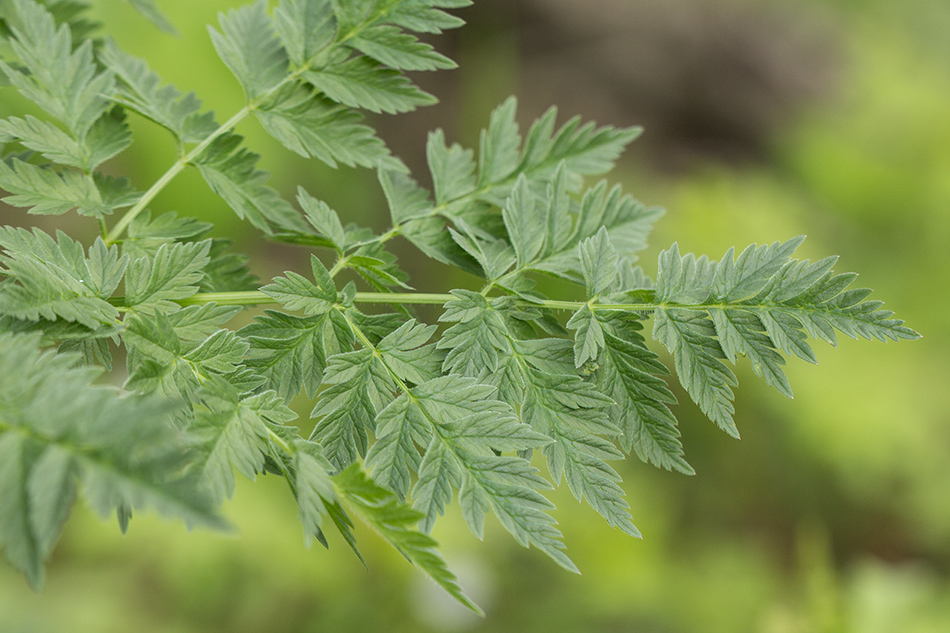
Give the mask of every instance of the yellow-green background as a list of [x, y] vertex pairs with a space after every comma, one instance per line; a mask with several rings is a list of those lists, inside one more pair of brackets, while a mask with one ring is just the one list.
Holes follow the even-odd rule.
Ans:
[[[245, 632], [446, 631], [712, 633], [942, 633], [950, 630], [950, 257], [950, 6], [945, 0], [726, 1], [703, 4], [811, 19], [830, 39], [835, 68], [827, 90], [788, 109], [764, 138], [764, 150], [753, 159], [718, 161], [714, 152], [661, 171], [652, 152], [634, 144], [613, 178], [646, 202], [667, 207], [643, 264], [652, 275], [658, 251], [677, 239], [683, 249], [719, 257], [726, 248], [808, 234], [802, 257], [841, 254], [839, 270], [851, 270], [926, 338], [896, 345], [843, 340], [838, 350], [819, 346], [817, 368], [794, 360], [787, 369], [797, 397], [793, 402], [768, 389], [740, 362], [736, 420], [743, 437], [739, 443], [716, 431], [682, 395], [678, 408], [687, 456], [699, 474], [689, 479], [632, 461], [619, 465], [642, 541], [627, 538], [561, 490], [554, 497], [568, 549], [584, 575], [571, 576], [492, 525], [483, 543], [472, 537], [454, 510], [435, 530], [447, 557], [487, 614], [482, 621], [463, 613], [394, 552], [364, 530], [358, 535], [370, 569], [366, 572], [340, 541], [305, 551], [295, 508], [281, 481], [269, 476], [242, 483], [224, 510], [235, 526], [234, 535], [194, 532], [147, 515], [135, 518], [126, 537], [78, 505], [49, 566], [46, 590], [36, 595], [9, 567], [0, 565], [0, 633]], [[531, 84], [519, 71], [517, 36], [512, 18], [476, 7], [470, 13], [484, 22], [451, 40], [462, 68], [426, 85], [451, 106], [386, 125], [394, 151], [412, 163], [423, 145], [425, 128], [444, 125], [453, 139], [471, 143], [493, 105]], [[156, 31], [120, 0], [99, 0], [94, 10], [119, 43], [180, 88], [197, 91], [221, 121], [242, 105], [239, 87], [213, 53], [204, 25], [236, 1], [168, 0], [160, 3], [183, 34], [179, 40]], [[364, 171], [333, 171], [296, 159], [248, 121], [240, 129], [272, 175], [272, 184], [290, 196], [298, 183], [332, 203], [345, 218], [382, 228], [386, 222], [379, 189]], [[206, 218], [253, 256], [253, 269], [264, 279], [288, 267], [303, 268], [305, 252], [263, 242], [209, 193], [196, 174], [184, 174], [151, 207]], [[168, 167], [174, 150], [161, 131], [134, 120], [138, 142], [109, 166], [144, 189]], [[445, 292], [446, 272], [426, 261], [405, 261], [419, 289]], [[19, 111], [20, 101], [5, 91], [0, 97], [0, 116]], [[4, 224], [33, 221], [24, 212], [3, 207]], [[96, 227], [82, 225], [79, 235], [94, 236]]]

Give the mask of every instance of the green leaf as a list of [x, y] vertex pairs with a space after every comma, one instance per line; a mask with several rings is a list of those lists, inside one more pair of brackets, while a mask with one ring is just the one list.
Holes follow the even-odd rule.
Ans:
[[181, 241], [188, 241], [201, 237], [210, 231], [214, 226], [190, 217], [178, 217], [177, 212], [168, 212], [156, 217], [152, 218], [150, 210], [146, 209], [129, 224], [126, 237], [122, 241], [122, 251], [133, 259], [144, 257], [153, 257], [161, 246], [167, 244], [171, 247], [174, 242]]
[[398, 225], [412, 218], [428, 216], [432, 209], [432, 204], [429, 198], [429, 193], [418, 185], [412, 178], [403, 173], [386, 170], [378, 170], [378, 179], [385, 195], [390, 211], [391, 218], [394, 225]]
[[387, 68], [364, 56], [357, 56], [341, 63], [329, 65], [305, 72], [303, 76], [306, 80], [332, 100], [350, 107], [368, 110], [377, 113], [384, 112], [392, 114], [413, 111], [419, 106], [431, 105], [438, 102], [435, 97], [421, 90], [399, 71]]
[[421, 384], [439, 376], [442, 363], [441, 355], [436, 352], [435, 344], [427, 344], [436, 331], [436, 326], [428, 326], [412, 319], [408, 321], [380, 341], [376, 348], [389, 369], [400, 379], [415, 384]]
[[548, 467], [556, 483], [565, 478], [572, 493], [579, 500], [585, 499], [608, 523], [635, 537], [640, 537], [639, 530], [633, 524], [623, 492], [619, 485], [621, 477], [605, 461], [622, 458], [622, 454], [611, 443], [599, 436], [616, 434], [619, 429], [608, 418], [605, 410], [615, 402], [602, 394], [592, 385], [575, 376], [546, 374], [529, 367], [524, 372], [526, 380], [525, 399], [521, 409], [522, 419], [534, 429], [555, 441], [543, 448]]
[[619, 128], [608, 126], [598, 127], [592, 122], [582, 124], [580, 117], [573, 117], [555, 132], [557, 109], [552, 107], [532, 125], [525, 140], [520, 163], [518, 167], [519, 171], [535, 173], [540, 176], [552, 174], [563, 161], [567, 189], [574, 192], [580, 189], [583, 177], [603, 174], [613, 169], [614, 163], [626, 146], [641, 134], [642, 129], [637, 127]]
[[198, 378], [187, 364], [181, 361], [182, 344], [164, 313], [158, 312], [150, 320], [133, 314], [126, 319], [123, 340], [127, 348], [127, 368], [128, 378], [124, 388], [141, 393], [152, 393], [157, 391], [178, 398], [187, 399], [195, 393], [199, 386]]
[[738, 384], [734, 374], [723, 362], [725, 355], [717, 339], [714, 324], [705, 313], [681, 309], [657, 309], [654, 316], [653, 338], [667, 347], [673, 356], [676, 372], [683, 386], [705, 415], [729, 435], [738, 438], [738, 432], [733, 420], [734, 409], [732, 388]]
[[314, 97], [305, 89], [299, 88], [284, 98], [262, 106], [253, 112], [267, 132], [289, 149], [306, 158], [315, 157], [335, 169], [339, 163], [349, 166], [378, 167], [405, 171], [405, 167], [397, 158], [393, 157], [383, 141], [378, 138], [372, 128], [362, 123], [363, 117], [355, 111], [319, 97]]
[[276, 29], [292, 63], [297, 67], [301, 67], [332, 43], [336, 34], [336, 21], [330, 0], [282, 0], [274, 12], [273, 21]]
[[249, 257], [245, 255], [229, 252], [231, 241], [223, 238], [213, 238], [209, 252], [209, 262], [203, 270], [204, 275], [198, 287], [204, 292], [238, 292], [256, 290], [259, 284], [257, 277], [252, 274], [247, 265]]
[[5, 142], [19, 141], [27, 148], [41, 154], [49, 160], [62, 165], [84, 168], [88, 163], [80, 144], [69, 135], [51, 123], [40, 120], [32, 116], [28, 115], [24, 118], [11, 117], [0, 121], [0, 141]]
[[544, 245], [544, 233], [537, 230], [541, 216], [535, 199], [528, 187], [527, 177], [521, 176], [508, 199], [502, 209], [505, 226], [508, 232], [509, 239], [515, 251], [519, 268], [525, 268], [539, 256]]
[[345, 250], [346, 242], [346, 234], [338, 214], [324, 202], [313, 197], [302, 187], [298, 187], [297, 200], [304, 212], [307, 220], [318, 234], [326, 238], [334, 249], [340, 254]]
[[38, 229], [31, 231], [3, 226], [0, 230], [0, 246], [7, 252], [0, 255], [0, 261], [13, 279], [0, 285], [0, 312], [16, 318], [37, 321], [42, 318], [52, 321], [58, 318], [77, 323], [94, 330], [101, 326], [114, 324], [119, 314], [105, 299], [114, 291], [128, 260], [124, 257], [119, 259], [115, 247], [107, 249], [99, 240], [90, 250], [90, 260], [87, 260], [81, 245], [62, 233], [58, 233], [58, 242]]
[[680, 256], [678, 246], [675, 242], [671, 248], [662, 252], [659, 257], [656, 291], [655, 295], [657, 303], [686, 304], [702, 304], [710, 297], [718, 263], [710, 260], [704, 255], [698, 258], [691, 254]]
[[362, 30], [358, 35], [347, 41], [346, 45], [360, 51], [379, 62], [394, 69], [413, 71], [426, 71], [456, 68], [456, 63], [437, 52], [431, 45], [421, 42], [413, 36], [403, 32], [396, 26], [381, 25]]
[[267, 0], [260, 0], [253, 4], [229, 11], [225, 14], [218, 14], [221, 32], [209, 27], [212, 42], [219, 56], [243, 86], [248, 100], [255, 100], [270, 93], [285, 80], [288, 70], [287, 54], [277, 36], [273, 24], [267, 14]]
[[556, 522], [548, 513], [554, 505], [533, 489], [545, 486], [546, 482], [537, 475], [537, 471], [523, 459], [511, 457], [479, 456], [463, 453], [468, 476], [463, 477], [462, 486], [459, 492], [459, 502], [464, 518], [477, 536], [481, 536], [486, 512], [491, 509], [505, 528], [523, 547], [534, 546], [550, 557], [561, 567], [578, 574], [578, 568], [563, 551], [562, 535], [556, 527]]
[[198, 142], [218, 128], [211, 113], [201, 114], [201, 102], [193, 93], [183, 94], [172, 85], [163, 85], [160, 77], [149, 69], [144, 61], [131, 56], [120, 50], [113, 40], [107, 38], [98, 53], [99, 61], [111, 70], [120, 81], [115, 98], [120, 103], [157, 123], [172, 132], [180, 142]]
[[422, 0], [405, 2], [398, 4], [391, 9], [387, 16], [388, 21], [412, 31], [434, 33], [439, 33], [443, 30], [457, 28], [465, 24], [463, 20], [439, 9], [454, 9], [467, 7], [472, 4], [472, 0]]
[[463, 290], [455, 290], [451, 293], [457, 298], [445, 303], [445, 311], [439, 320], [443, 322], [456, 323], [446, 330], [437, 344], [437, 348], [448, 350], [443, 365], [443, 372], [476, 378], [483, 372], [490, 374], [494, 373], [498, 367], [500, 354], [509, 353], [510, 348], [506, 338], [506, 329], [500, 315], [490, 307], [488, 300], [479, 293]]
[[713, 294], [719, 302], [739, 302], [753, 297], [762, 291], [772, 276], [776, 273], [789, 261], [792, 254], [804, 240], [804, 236], [799, 236], [781, 244], [776, 242], [769, 246], [750, 245], [734, 261], [734, 250], [730, 249], [719, 263], [713, 282]]
[[506, 180], [518, 166], [520, 155], [519, 147], [521, 142], [519, 127], [515, 119], [517, 100], [512, 96], [492, 112], [488, 129], [482, 131], [480, 139], [478, 187], [485, 187], [491, 183], [497, 183]]
[[[446, 443], [439, 438], [433, 437], [425, 451], [424, 457], [414, 467], [418, 472], [418, 480], [412, 490], [413, 508], [421, 512], [423, 516], [421, 530], [430, 533], [438, 517], [444, 514], [446, 506], [452, 502], [453, 490], [459, 489], [462, 484], [461, 466], [458, 459]], [[410, 447], [413, 452], [416, 448]]]
[[[88, 274], [84, 277], [84, 281], [100, 298], [108, 298], [115, 291], [123, 277], [128, 264], [129, 258], [125, 256], [119, 257], [118, 250], [115, 246], [107, 247], [101, 238], [97, 238], [92, 247], [89, 247], [85, 270]], [[82, 268], [77, 266], [81, 273]]]
[[272, 392], [267, 392], [242, 399], [234, 388], [221, 378], [211, 377], [199, 395], [204, 406], [196, 408], [194, 423], [191, 428], [196, 439], [198, 455], [193, 462], [194, 471], [217, 505], [233, 495], [235, 484], [234, 469], [252, 481], [263, 468], [269, 434], [266, 421], [282, 423], [292, 420], [297, 416]]
[[811, 263], [789, 259], [803, 238], [799, 237], [786, 242], [746, 248], [736, 259], [731, 248], [720, 262], [710, 262], [706, 257], [680, 256], [676, 245], [661, 254], [656, 294], [660, 309], [653, 334], [673, 351], [681, 381], [706, 414], [730, 434], [737, 435], [732, 419], [731, 386], [735, 386], [735, 376], [720, 362], [726, 358], [735, 364], [739, 355], [749, 356], [754, 372], [789, 398], [793, 393], [781, 366], [786, 362], [778, 350], [815, 362], [814, 354], [806, 340], [806, 333], [835, 345], [837, 330], [853, 337], [886, 339], [915, 338], [920, 336], [897, 319], [877, 301], [865, 301], [870, 289], [846, 290], [856, 275], [835, 275], [832, 270], [834, 257]]
[[333, 478], [338, 497], [359, 517], [464, 606], [480, 614], [481, 610], [463, 593], [460, 586], [436, 548], [437, 543], [429, 536], [413, 528], [421, 518], [420, 513], [401, 503], [393, 494], [374, 483], [355, 463]]
[[381, 6], [374, 0], [331, 0], [334, 12], [340, 24], [339, 30], [342, 36], [351, 36], [353, 32], [368, 24], [372, 23], [384, 17], [384, 12], [392, 7], [392, 2]]
[[248, 349], [248, 344], [230, 330], [218, 330], [185, 355], [184, 359], [188, 361], [194, 366], [198, 366], [205, 370], [221, 374], [229, 374], [240, 368], [243, 357]]
[[191, 296], [199, 290], [198, 284], [203, 278], [202, 270], [209, 262], [210, 239], [194, 243], [179, 243], [172, 246], [165, 244], [158, 249], [154, 257], [143, 257], [130, 262], [126, 277], [126, 305], [137, 312], [147, 314], [157, 311], [174, 311], [181, 307], [174, 302]]
[[618, 422], [622, 434], [620, 440], [625, 451], [635, 450], [640, 459], [659, 467], [692, 475], [694, 471], [685, 459], [676, 420], [668, 407], [677, 401], [661, 377], [669, 373], [653, 352], [649, 351], [639, 330], [643, 327], [634, 318], [620, 313], [613, 313], [605, 317], [604, 347], [597, 360], [596, 381], [601, 391], [616, 402], [609, 410], [610, 419]]
[[68, 24], [57, 26], [53, 16], [41, 5], [31, 0], [14, 0], [15, 10], [19, 18], [17, 26], [11, 26], [14, 37], [9, 43], [29, 73], [19, 72], [0, 60], [0, 69], [25, 97], [65, 124], [74, 139], [81, 141], [95, 122], [110, 106], [109, 98], [115, 89], [113, 76], [109, 72], [99, 73], [93, 58], [92, 40], [85, 40], [74, 49]]
[[567, 324], [568, 328], [576, 330], [574, 348], [575, 367], [581, 368], [588, 362], [596, 360], [605, 343], [603, 328], [591, 309], [589, 304], [585, 304], [582, 308], [573, 314]]
[[288, 310], [302, 310], [309, 316], [314, 316], [326, 313], [333, 307], [337, 300], [337, 293], [335, 285], [327, 270], [316, 256], [312, 254], [311, 259], [312, 269], [317, 285], [315, 285], [302, 276], [291, 271], [285, 271], [286, 277], [276, 277], [273, 284], [262, 287], [261, 291], [284, 305]]
[[142, 194], [135, 189], [127, 178], [123, 177], [113, 177], [105, 175], [100, 172], [94, 172], [92, 176], [102, 198], [104, 205], [113, 210], [132, 206], [141, 200]]
[[311, 547], [314, 535], [320, 533], [326, 516], [330, 514], [330, 508], [338, 503], [330, 474], [332, 466], [321, 453], [321, 447], [317, 444], [303, 440], [294, 440], [293, 468], [296, 497], [299, 509], [299, 517], [304, 528], [305, 545]]
[[427, 152], [427, 159], [433, 182], [436, 203], [443, 206], [450, 201], [468, 195], [474, 191], [476, 186], [475, 174], [476, 164], [472, 150], [465, 149], [456, 143], [447, 148], [443, 131], [439, 129], [429, 134], [426, 148]]
[[240, 306], [219, 306], [212, 303], [193, 306], [188, 306], [177, 311], [165, 315], [176, 335], [181, 339], [187, 341], [196, 341], [203, 340], [218, 331], [220, 327], [229, 321], [241, 311]]
[[[543, 445], [551, 441], [518, 421], [514, 411], [508, 405], [493, 398], [495, 388], [479, 384], [473, 379], [454, 377], [441, 377], [411, 390], [411, 401], [402, 396], [389, 407], [394, 409], [400, 401], [405, 403], [405, 411], [399, 411], [400, 419], [410, 423], [414, 420], [420, 428], [409, 427], [410, 435], [402, 438], [403, 442], [397, 445], [390, 441], [392, 437], [398, 437], [391, 423], [383, 437], [382, 413], [376, 435], [380, 437], [371, 454], [382, 441], [384, 447], [378, 454], [388, 454], [390, 460], [398, 459], [401, 453], [408, 455], [409, 466], [418, 471], [419, 478], [413, 489], [414, 507], [425, 513], [423, 530], [429, 532], [452, 498], [452, 490], [461, 488], [463, 478], [484, 478], [480, 469], [471, 470], [471, 463], [484, 464], [485, 459], [495, 459], [502, 471], [512, 466], [511, 458], [501, 457], [496, 453], [505, 450], [522, 451]], [[535, 475], [529, 476], [530, 469], [525, 471], [523, 494], [528, 498], [537, 497], [536, 489], [549, 487], [548, 483]], [[424, 446], [428, 437], [432, 437], [420, 464], [414, 443]], [[469, 516], [469, 526], [477, 535], [481, 535], [482, 523]]]
[[249, 355], [244, 364], [266, 379], [265, 387], [276, 390], [287, 402], [305, 389], [308, 398], [313, 398], [322, 381], [324, 371], [327, 366], [325, 340], [328, 328], [332, 329], [328, 314], [311, 317], [298, 317], [268, 310], [263, 316], [256, 317], [256, 322], [241, 329], [238, 333], [250, 342]]
[[617, 277], [619, 258], [612, 244], [606, 227], [602, 226], [596, 235], [581, 242], [578, 247], [581, 266], [589, 299], [593, 299], [608, 291]]
[[[564, 201], [560, 201], [557, 189], [553, 187], [549, 192], [549, 200], [546, 206], [550, 210], [547, 220], [549, 240], [546, 255], [531, 265], [531, 269], [550, 273], [575, 282], [587, 285], [584, 274], [594, 274], [590, 262], [584, 263], [579, 245], [583, 240], [592, 239], [591, 245], [603, 243], [599, 236], [602, 229], [606, 230], [608, 241], [618, 259], [618, 266], [622, 263], [629, 264], [637, 260], [637, 253], [646, 247], [648, 237], [656, 220], [662, 215], [662, 211], [655, 208], [647, 208], [630, 196], [623, 193], [619, 185], [608, 189], [606, 182], [601, 182], [585, 193], [579, 206], [575, 209]], [[565, 237], [565, 225], [573, 225], [573, 230]], [[609, 262], [603, 262], [608, 268], [599, 272], [609, 276]], [[559, 211], [561, 215], [556, 218], [551, 215]]]
[[52, 552], [77, 496], [76, 480], [80, 473], [79, 466], [69, 451], [61, 447], [52, 445], [45, 448], [32, 464], [26, 484], [26, 489], [30, 522], [40, 559], [46, 560]]
[[[487, 240], [474, 235], [474, 230], [463, 234], [453, 229], [449, 229], [453, 239], [463, 250], [474, 258], [482, 268], [485, 278], [491, 282], [498, 280], [504, 276], [517, 262], [517, 257], [515, 252], [506, 241], [498, 239]], [[463, 222], [458, 221], [457, 226], [464, 226]]]
[[74, 208], [81, 215], [99, 218], [112, 213], [113, 209], [104, 202], [94, 180], [89, 176], [80, 172], [69, 170], [58, 172], [50, 167], [40, 167], [12, 158], [11, 166], [0, 160], [0, 188], [12, 194], [3, 198], [6, 204], [19, 207], [31, 207], [29, 213], [39, 215], [60, 215]]
[[101, 514], [108, 514], [115, 508], [135, 509], [150, 506], [166, 515], [180, 517], [190, 525], [199, 523], [213, 527], [224, 527], [223, 521], [212, 512], [210, 502], [191, 481], [180, 476], [185, 449], [181, 436], [171, 430], [168, 407], [151, 398], [121, 397], [116, 389], [89, 386], [97, 371], [76, 366], [77, 356], [38, 351], [39, 335], [16, 335], [5, 333], [0, 335], [0, 400], [5, 404], [0, 430], [0, 544], [8, 561], [25, 573], [31, 584], [38, 589], [43, 579], [43, 561], [48, 557], [73, 504], [78, 482], [87, 501]]
[[[43, 562], [45, 558], [40, 551], [38, 539], [31, 524], [27, 481], [41, 447], [31, 446], [27, 438], [18, 434], [6, 433], [0, 436], [0, 511], [0, 545], [8, 562], [23, 573], [35, 590], [42, 586], [44, 578]], [[55, 526], [48, 524], [44, 528], [51, 531]]]
[[416, 446], [427, 446], [432, 436], [432, 431], [424, 410], [407, 394], [402, 394], [377, 414], [375, 432], [377, 440], [370, 448], [366, 456], [366, 465], [372, 472], [374, 480], [404, 499], [411, 486], [410, 471], [418, 471], [422, 458]]
[[87, 171], [91, 171], [104, 162], [117, 155], [131, 145], [132, 141], [131, 132], [125, 122], [125, 113], [122, 107], [116, 106], [102, 115], [91, 127], [83, 140], [84, 149], [88, 156], [87, 161], [83, 166]]
[[735, 364], [739, 355], [747, 356], [751, 361], [754, 372], [765, 380], [768, 385], [776, 388], [785, 396], [793, 398], [792, 389], [782, 368], [786, 361], [777, 351], [760, 320], [755, 314], [743, 311], [718, 308], [710, 308], [709, 313], [715, 327], [720, 346], [728, 359]]
[[272, 232], [273, 228], [308, 233], [307, 226], [290, 204], [273, 189], [265, 185], [268, 173], [254, 168], [260, 157], [241, 146], [242, 137], [231, 134], [225, 134], [216, 139], [198, 159], [196, 166], [212, 190], [224, 199], [240, 218], [245, 219], [266, 233]]
[[374, 431], [377, 414], [392, 401], [395, 385], [385, 365], [367, 349], [331, 355], [323, 380], [329, 387], [319, 395], [311, 416], [318, 419], [310, 438], [324, 446], [326, 458], [340, 471], [367, 452], [367, 432]]
[[848, 289], [857, 276], [853, 273], [835, 274], [829, 270], [821, 274], [820, 278], [805, 287], [824, 267], [823, 262], [799, 262], [793, 260], [771, 279], [768, 286], [756, 297], [747, 301], [755, 312], [796, 318], [810, 335], [836, 346], [835, 330], [853, 338], [877, 339], [881, 341], [907, 339], [911, 340], [921, 337], [918, 333], [904, 325], [902, 320], [893, 318], [893, 312], [882, 308], [883, 303], [876, 300], [865, 300], [871, 291], [867, 289]]

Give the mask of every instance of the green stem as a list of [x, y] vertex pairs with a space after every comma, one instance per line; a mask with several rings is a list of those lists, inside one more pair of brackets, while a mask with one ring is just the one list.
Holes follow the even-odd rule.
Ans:
[[[443, 305], [456, 297], [450, 294], [420, 293], [401, 293], [357, 292], [353, 303], [399, 305]], [[269, 296], [259, 291], [199, 293], [187, 298], [179, 300], [178, 304], [184, 306], [214, 303], [218, 305], [247, 306], [273, 304], [280, 303]], [[557, 310], [576, 311], [588, 304], [593, 311], [612, 310], [635, 311], [653, 311], [662, 305], [654, 303], [614, 304], [601, 304], [578, 301], [545, 300], [534, 302], [518, 300], [518, 304], [524, 307], [536, 307]], [[109, 301], [121, 310], [127, 309], [122, 297], [115, 297]], [[677, 308], [687, 308], [703, 309], [717, 306], [704, 304], [695, 306], [689, 305], [676, 305]]]
[[105, 239], [107, 245], [114, 243], [121, 236], [128, 226], [145, 208], [189, 163], [193, 161], [218, 138], [232, 129], [252, 111], [253, 105], [247, 104], [226, 122], [209, 135], [189, 152], [175, 162], [143, 195], [141, 199], [124, 214], [114, 226]]
[[[318, 61], [327, 58], [327, 49], [324, 49], [286, 76], [270, 90], [250, 101], [229, 119], [190, 151], [181, 157], [143, 194], [142, 198], [123, 215], [105, 238], [106, 245], [112, 244], [119, 239], [128, 226], [163, 189], [190, 163], [199, 157], [217, 138], [230, 131], [260, 105], [289, 83], [295, 81], [304, 73], [311, 69]], [[334, 43], [338, 46], [355, 35], [358, 29]]]
[[286, 440], [269, 428], [267, 429], [270, 440], [277, 444], [286, 454], [291, 455], [296, 452], [296, 448], [286, 442]]

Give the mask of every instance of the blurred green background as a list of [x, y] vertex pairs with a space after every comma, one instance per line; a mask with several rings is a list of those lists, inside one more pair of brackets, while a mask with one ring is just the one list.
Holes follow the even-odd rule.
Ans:
[[[897, 345], [843, 340], [838, 351], [820, 347], [817, 368], [793, 361], [787, 369], [797, 399], [785, 400], [740, 365], [735, 417], [743, 438], [739, 443], [716, 431], [681, 393], [676, 411], [696, 478], [666, 473], [632, 460], [619, 466], [643, 541], [627, 538], [562, 491], [554, 497], [568, 549], [584, 575], [567, 575], [537, 552], [522, 549], [496, 525], [479, 544], [453, 510], [435, 531], [451, 564], [488, 615], [482, 620], [467, 614], [369, 532], [359, 532], [370, 571], [366, 571], [339, 540], [305, 551], [293, 501], [274, 477], [241, 483], [226, 510], [236, 534], [193, 533], [149, 515], [135, 518], [127, 537], [78, 506], [51, 561], [45, 592], [35, 595], [9, 567], [0, 565], [0, 632], [304, 632], [391, 631], [730, 633], [945, 633], [950, 627], [950, 256], [950, 3], [940, 0], [480, 0], [461, 14], [471, 25], [433, 42], [460, 62], [460, 69], [417, 79], [443, 103], [412, 114], [375, 120], [389, 144], [422, 179], [425, 133], [442, 126], [450, 139], [473, 145], [492, 108], [511, 93], [520, 95], [523, 125], [555, 102], [565, 118], [576, 113], [616, 125], [643, 124], [647, 130], [611, 176], [644, 201], [667, 208], [643, 263], [652, 275], [658, 252], [676, 239], [683, 249], [719, 257], [726, 248], [808, 234], [801, 256], [842, 255], [838, 269], [861, 271], [863, 281], [926, 338]], [[243, 103], [239, 87], [213, 53], [204, 25], [236, 1], [166, 0], [159, 2], [182, 33], [179, 39], [158, 32], [120, 0], [97, 0], [94, 13], [121, 44], [183, 90], [195, 90], [223, 121]], [[371, 173], [355, 170], [335, 172], [293, 157], [249, 121], [240, 128], [278, 188], [288, 195], [301, 183], [351, 220], [382, 228], [387, 224], [381, 195]], [[196, 174], [184, 174], [151, 207], [209, 219], [251, 256], [255, 272], [265, 279], [287, 268], [302, 269], [306, 252], [261, 241], [208, 191]], [[175, 151], [160, 129], [133, 120], [139, 142], [109, 165], [144, 189], [168, 167]], [[447, 272], [402, 250], [404, 263], [419, 290], [444, 291]], [[21, 101], [5, 90], [0, 97], [0, 116], [19, 111]], [[21, 211], [2, 207], [4, 224], [33, 222]], [[94, 236], [95, 226], [81, 225], [78, 234]]]

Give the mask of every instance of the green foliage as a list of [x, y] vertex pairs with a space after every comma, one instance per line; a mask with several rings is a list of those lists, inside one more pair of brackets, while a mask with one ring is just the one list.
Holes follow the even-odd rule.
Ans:
[[[433, 192], [423, 189], [364, 121], [360, 111], [396, 113], [434, 102], [402, 72], [450, 68], [452, 62], [411, 33], [437, 33], [462, 23], [446, 10], [467, 6], [466, 0], [282, 0], [272, 12], [264, 0], [221, 16], [209, 35], [219, 56], [244, 89], [246, 104], [223, 124], [112, 42], [87, 39], [80, 12], [63, 19], [32, 0], [17, 0], [3, 10], [14, 60], [0, 62], [8, 82], [47, 115], [0, 120], [0, 139], [15, 148], [0, 164], [0, 184], [8, 202], [38, 214], [76, 213], [96, 219], [102, 235], [88, 248], [65, 234], [0, 228], [0, 544], [6, 557], [36, 587], [78, 491], [103, 515], [115, 511], [124, 530], [134, 508], [149, 507], [192, 524], [223, 526], [214, 509], [235, 492], [235, 470], [250, 479], [266, 472], [284, 478], [298, 505], [306, 543], [329, 544], [324, 531], [332, 525], [358, 554], [350, 513], [365, 522], [463, 604], [474, 610], [428, 535], [454, 499], [473, 534], [481, 538], [490, 512], [521, 545], [538, 548], [564, 568], [575, 572], [543, 491], [562, 484], [622, 532], [639, 537], [614, 463], [630, 452], [659, 467], [692, 474], [681, 444], [665, 367], [641, 332], [652, 315], [653, 337], [671, 352], [678, 380], [710, 420], [735, 437], [732, 364], [747, 356], [755, 373], [786, 396], [792, 392], [782, 368], [788, 355], [815, 362], [808, 337], [836, 344], [836, 334], [880, 340], [918, 338], [864, 289], [849, 289], [855, 275], [833, 273], [834, 257], [811, 262], [791, 258], [803, 238], [727, 252], [721, 261], [680, 254], [676, 245], [660, 254], [655, 285], [637, 262], [660, 213], [603, 181], [587, 187], [585, 178], [604, 175], [640, 130], [599, 127], [573, 118], [558, 129], [552, 108], [521, 134], [513, 97], [495, 110], [475, 152], [432, 132], [426, 148]], [[301, 188], [295, 206], [274, 190], [234, 127], [252, 114], [287, 149], [327, 163], [376, 169], [393, 226], [382, 234], [342, 222], [337, 211]], [[311, 278], [291, 271], [261, 287], [226, 239], [205, 237], [212, 226], [149, 206], [175, 175], [192, 166], [235, 212], [272, 239], [324, 250], [311, 255]], [[125, 113], [137, 113], [173, 134], [178, 160], [144, 192], [95, 170], [132, 143]], [[433, 260], [474, 274], [475, 286], [437, 294], [413, 293], [386, 244], [400, 235]], [[124, 349], [127, 373], [121, 390], [91, 385], [98, 364], [110, 370], [116, 344]], [[553, 275], [586, 300], [551, 299], [538, 291], [537, 279]], [[278, 304], [238, 331], [225, 327], [242, 305]], [[312, 404], [312, 434], [303, 438], [290, 405], [302, 392]], [[442, 304], [441, 328], [414, 319], [412, 304]], [[160, 28], [174, 30], [150, 1], [132, 3]], [[396, 312], [361, 311], [365, 303], [391, 305]], [[348, 269], [369, 289], [337, 278]], [[110, 228], [104, 219], [118, 209], [127, 209]]]

